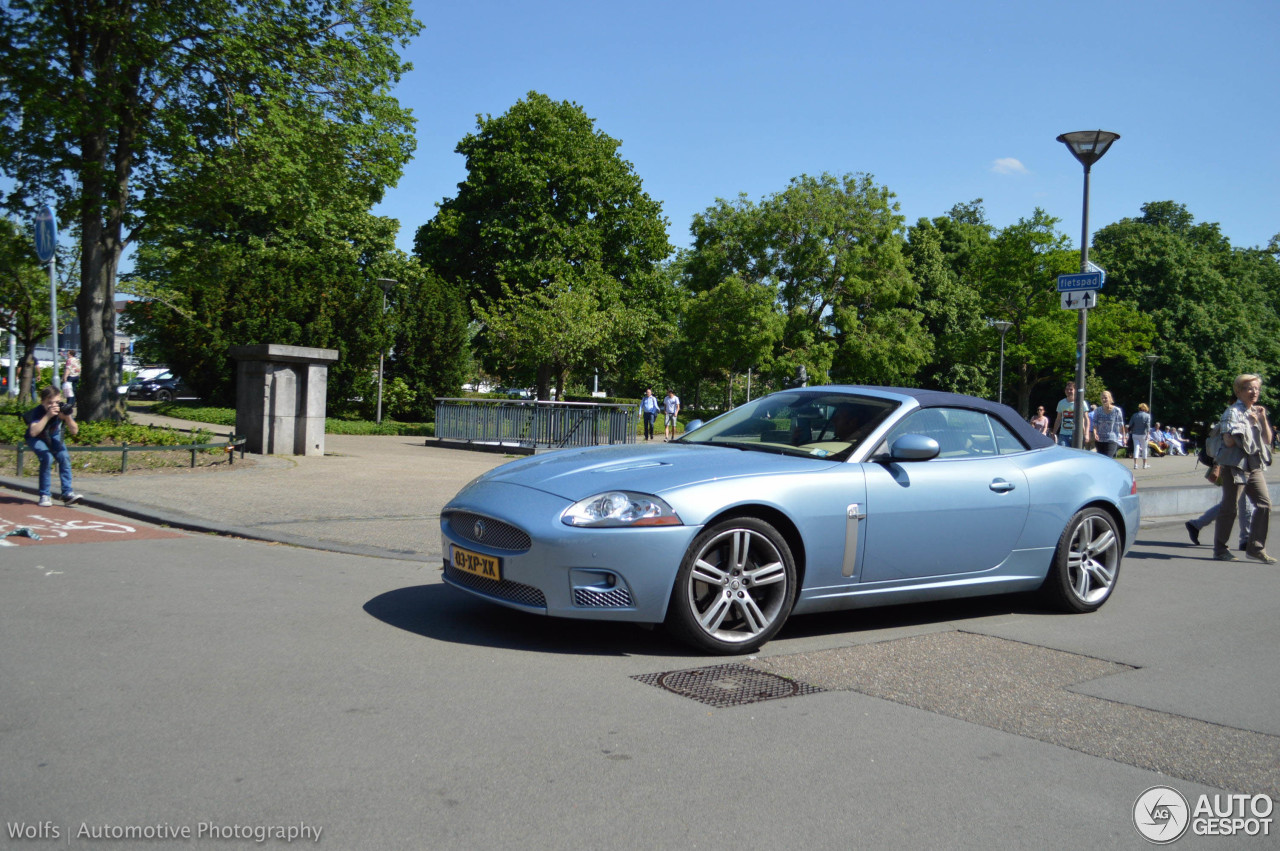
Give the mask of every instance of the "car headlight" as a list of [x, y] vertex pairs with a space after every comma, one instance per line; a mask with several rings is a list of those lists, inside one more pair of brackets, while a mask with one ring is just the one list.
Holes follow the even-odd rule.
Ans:
[[587, 498], [576, 503], [564, 512], [561, 519], [567, 525], [581, 527], [612, 527], [682, 525], [682, 521], [668, 504], [656, 497], [639, 493], [620, 491], [611, 491]]

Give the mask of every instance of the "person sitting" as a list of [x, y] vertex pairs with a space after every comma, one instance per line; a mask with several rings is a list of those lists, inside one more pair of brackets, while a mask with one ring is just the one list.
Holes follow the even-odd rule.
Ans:
[[1162, 457], [1168, 454], [1168, 442], [1162, 427], [1161, 423], [1156, 423], [1153, 429], [1148, 436], [1148, 451], [1150, 455], [1157, 457]]
[[846, 403], [837, 405], [831, 416], [828, 424], [836, 440], [849, 440], [853, 435], [859, 424], [856, 408], [853, 404]]
[[1170, 450], [1169, 441], [1169, 434], [1160, 423], [1156, 423], [1153, 434], [1153, 438], [1160, 446], [1163, 450], [1163, 454], [1168, 454]]
[[1165, 431], [1165, 435], [1170, 455], [1185, 456], [1187, 453], [1185, 447], [1185, 440], [1177, 427], [1171, 427]]

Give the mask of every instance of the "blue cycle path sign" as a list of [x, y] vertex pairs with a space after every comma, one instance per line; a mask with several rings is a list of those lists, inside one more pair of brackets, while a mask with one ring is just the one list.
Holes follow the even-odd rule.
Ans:
[[35, 238], [36, 252], [40, 261], [47, 264], [54, 256], [56, 250], [57, 240], [56, 227], [51, 209], [46, 206], [39, 211], [35, 218]]
[[1103, 285], [1103, 275], [1097, 271], [1088, 273], [1066, 274], [1057, 276], [1057, 291], [1062, 292], [1093, 289], [1101, 289]]

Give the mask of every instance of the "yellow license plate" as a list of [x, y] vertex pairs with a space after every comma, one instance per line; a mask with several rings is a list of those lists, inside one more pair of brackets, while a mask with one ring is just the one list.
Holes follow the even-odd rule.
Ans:
[[479, 577], [496, 581], [501, 581], [501, 559], [473, 552], [454, 545], [452, 545], [452, 563], [456, 569]]

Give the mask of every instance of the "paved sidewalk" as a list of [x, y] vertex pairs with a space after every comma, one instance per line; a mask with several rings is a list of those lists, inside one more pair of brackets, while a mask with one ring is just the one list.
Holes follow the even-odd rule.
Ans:
[[[192, 470], [132, 471], [123, 475], [78, 475], [75, 483], [88, 505], [134, 518], [185, 529], [234, 535], [340, 552], [434, 562], [440, 560], [439, 513], [444, 504], [469, 480], [515, 456], [429, 446], [419, 437], [327, 435], [325, 456], [250, 456], [252, 464]], [[1152, 458], [1149, 468], [1136, 471], [1145, 524], [1181, 520], [1199, 513], [1216, 499], [1216, 489], [1207, 485], [1193, 457]], [[35, 477], [15, 478], [10, 469], [0, 476], [0, 488], [21, 493], [35, 494]], [[191, 428], [202, 424], [134, 412], [133, 422]], [[227, 427], [204, 425], [221, 436], [232, 430]]]
[[[472, 478], [512, 458], [506, 455], [428, 447], [420, 437], [327, 435], [324, 457], [248, 455], [252, 463], [196, 469], [137, 470], [121, 475], [81, 475], [74, 481], [86, 504], [138, 519], [191, 530], [215, 532], [341, 552], [426, 561], [440, 560], [439, 513], [444, 504]], [[15, 478], [11, 469], [0, 475], [0, 488], [35, 494], [35, 477]], [[189, 428], [202, 424], [133, 413], [133, 422]], [[203, 425], [221, 436], [232, 430], [226, 426]]]

